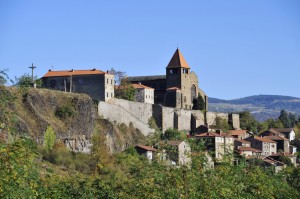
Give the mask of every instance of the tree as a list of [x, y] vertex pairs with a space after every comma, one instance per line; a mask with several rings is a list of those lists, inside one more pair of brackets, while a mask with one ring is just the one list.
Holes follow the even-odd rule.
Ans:
[[132, 85], [127, 78], [123, 78], [125, 79], [122, 79], [121, 83], [115, 90], [115, 94], [117, 98], [122, 99], [128, 100], [131, 101], [135, 101], [135, 94], [136, 90], [135, 89]]
[[291, 122], [288, 112], [284, 110], [281, 110], [280, 115], [278, 119], [280, 120], [284, 127], [284, 128], [288, 128], [292, 127], [291, 124]]
[[113, 68], [112, 67], [109, 71], [109, 73], [114, 75], [115, 81], [117, 85], [120, 85], [122, 81], [122, 78], [123, 80], [125, 76], [126, 78], [126, 73], [122, 71], [117, 71]]
[[199, 93], [197, 98], [193, 99], [193, 110], [205, 110], [206, 106], [205, 108], [205, 102], [201, 94]]
[[239, 112], [240, 118], [240, 125], [241, 129], [247, 130], [249, 131], [256, 132], [257, 130], [258, 123], [255, 119], [253, 115], [251, 115], [251, 113], [247, 111], [245, 111], [240, 113]]
[[176, 130], [178, 129], [168, 128], [163, 135], [163, 138], [169, 140], [182, 140], [186, 138], [186, 133], [182, 131]]
[[224, 132], [228, 132], [230, 128], [229, 127], [228, 121], [224, 118], [217, 116], [215, 120], [217, 130], [218, 129], [220, 129]]
[[6, 69], [2, 69], [4, 70], [0, 70], [0, 86], [6, 85], [4, 84], [7, 83], [7, 80], [10, 80], [11, 83], [14, 83], [9, 77], [6, 72], [8, 70]]
[[44, 135], [44, 147], [48, 152], [52, 150], [55, 143], [56, 136], [54, 131], [52, 127], [50, 126], [48, 126]]
[[[15, 78], [17, 83], [16, 84], [21, 87], [30, 87], [32, 83], [32, 79], [31, 75], [30, 75], [27, 73], [24, 74], [18, 78], [16, 76]], [[42, 86], [42, 82], [41, 79], [40, 79], [36, 76], [34, 76], [34, 84], [35, 82], [37, 87], [41, 87]]]

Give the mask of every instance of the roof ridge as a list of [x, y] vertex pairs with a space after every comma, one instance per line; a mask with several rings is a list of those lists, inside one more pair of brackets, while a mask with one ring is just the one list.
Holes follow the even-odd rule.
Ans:
[[172, 57], [168, 65], [167, 64], [167, 68], [179, 68], [177, 67], [186, 68], [190, 68], [184, 57], [178, 48], [177, 48]]

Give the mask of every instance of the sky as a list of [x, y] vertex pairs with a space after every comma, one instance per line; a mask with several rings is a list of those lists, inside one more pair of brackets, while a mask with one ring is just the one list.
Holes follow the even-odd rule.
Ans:
[[0, 69], [6, 69], [9, 76], [13, 79], [31, 71], [30, 67], [32, 63], [36, 66], [35, 75], [41, 77], [49, 70], [91, 69], [95, 68], [105, 71], [112, 68], [126, 72], [128, 76], [160, 75], [165, 74], [165, 69], [173, 54], [178, 46], [193, 71], [198, 75], [200, 88], [205, 91], [208, 96], [224, 99], [232, 99], [261, 94], [284, 95], [300, 97], [300, 0], [209, 0], [188, 0], [184, 1], [172, 0], [153, 0], [149, 1], [133, 0], [112, 0], [108, 1], [100, 0], [0, 0]]

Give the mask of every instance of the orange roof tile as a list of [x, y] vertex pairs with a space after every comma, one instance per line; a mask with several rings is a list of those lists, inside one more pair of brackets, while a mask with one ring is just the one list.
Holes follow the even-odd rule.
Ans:
[[263, 137], [271, 140], [287, 140], [289, 139], [279, 136], [265, 136]]
[[140, 145], [138, 145], [134, 147], [139, 148], [149, 151], [156, 151], [156, 149], [150, 146]]
[[93, 75], [106, 74], [106, 73], [100, 70], [93, 69], [91, 70], [70, 70], [58, 71], [54, 71], [50, 70], [42, 77], [51, 77], [68, 76], [85, 75]]
[[232, 135], [242, 135], [248, 131], [246, 130], [229, 130], [229, 134]]
[[255, 136], [254, 139], [264, 142], [275, 143], [276, 143], [276, 142], [270, 139], [263, 137], [261, 137]]
[[150, 89], [154, 90], [155, 89], [141, 84], [132, 84], [133, 87], [137, 89]]
[[259, 152], [258, 153], [261, 152], [263, 151], [253, 148], [249, 147], [239, 147], [238, 150], [243, 151], [248, 151], [257, 152], [255, 153]]
[[204, 133], [200, 134], [194, 136], [196, 137], [224, 137], [219, 134], [211, 132], [205, 132], [207, 133]]
[[268, 129], [271, 131], [271, 130], [281, 133], [288, 133], [292, 131], [294, 129], [292, 128], [272, 128]]
[[190, 68], [185, 59], [181, 53], [178, 48], [177, 48], [175, 52], [168, 65], [167, 64], [167, 68], [179, 68], [177, 67], [186, 68]]

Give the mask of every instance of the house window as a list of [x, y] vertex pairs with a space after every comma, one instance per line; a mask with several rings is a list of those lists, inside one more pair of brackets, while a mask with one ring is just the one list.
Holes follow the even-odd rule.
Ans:
[[106, 96], [108, 97], [108, 92]]
[[113, 93], [111, 93], [111, 97], [113, 97]]
[[111, 78], [111, 84], [113, 84], [113, 80]]
[[107, 83], [108, 85], [108, 81], [109, 81], [107, 78]]

